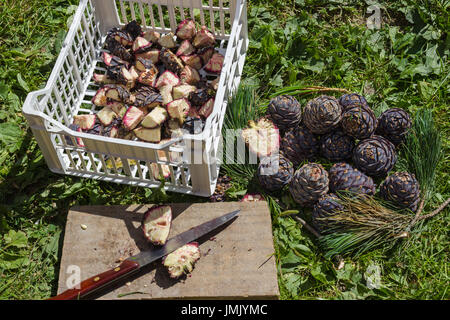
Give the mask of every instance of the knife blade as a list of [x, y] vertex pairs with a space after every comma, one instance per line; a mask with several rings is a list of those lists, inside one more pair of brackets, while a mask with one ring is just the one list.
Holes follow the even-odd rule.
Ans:
[[182, 246], [197, 239], [220, 226], [229, 221], [238, 214], [241, 210], [237, 210], [217, 218], [211, 220], [202, 224], [192, 228], [168, 240], [164, 246], [155, 250], [151, 250], [143, 251], [138, 254], [128, 258], [126, 260], [134, 261], [138, 263], [141, 267], [146, 265], [172, 252]]
[[126, 276], [133, 274], [143, 267], [161, 258], [188, 243], [193, 241], [223, 225], [237, 216], [240, 210], [237, 210], [206, 222], [190, 229], [168, 240], [165, 245], [159, 248], [150, 250], [143, 251], [126, 259], [117, 267], [82, 281], [76, 288], [69, 289], [58, 295], [48, 300], [65, 300], [78, 299], [102, 288]]

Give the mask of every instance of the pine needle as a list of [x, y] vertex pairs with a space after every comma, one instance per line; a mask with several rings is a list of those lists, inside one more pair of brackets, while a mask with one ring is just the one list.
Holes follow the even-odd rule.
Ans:
[[304, 95], [316, 93], [336, 92], [345, 93], [351, 93], [349, 90], [340, 88], [333, 88], [318, 86], [291, 86], [282, 89], [276, 92], [269, 97], [272, 98], [277, 96], [286, 94], [293, 95]]

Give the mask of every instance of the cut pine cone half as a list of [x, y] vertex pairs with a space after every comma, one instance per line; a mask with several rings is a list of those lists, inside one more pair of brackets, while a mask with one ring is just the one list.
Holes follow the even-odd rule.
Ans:
[[244, 129], [241, 133], [241, 137], [248, 147], [250, 151], [257, 155], [259, 157], [266, 157], [278, 152], [280, 144], [280, 137], [279, 130], [272, 121], [266, 118], [261, 118], [256, 122], [252, 120], [249, 121], [249, 127]]

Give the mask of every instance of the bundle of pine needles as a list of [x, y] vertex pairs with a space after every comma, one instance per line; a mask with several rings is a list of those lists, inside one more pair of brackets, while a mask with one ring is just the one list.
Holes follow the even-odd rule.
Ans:
[[433, 118], [430, 110], [420, 110], [416, 115], [414, 122], [403, 149], [404, 161], [403, 168], [415, 174], [421, 186], [422, 198], [421, 203], [415, 215], [410, 211], [397, 209], [389, 203], [380, 201], [373, 197], [366, 197], [344, 194], [340, 194], [339, 196], [344, 209], [336, 214], [322, 219], [327, 224], [327, 233], [320, 237], [319, 240], [325, 251], [325, 256], [329, 258], [338, 255], [345, 255], [350, 254], [356, 256], [360, 255], [376, 248], [391, 248], [400, 239], [409, 237], [411, 231], [418, 222], [434, 216], [441, 212], [450, 202], [449, 198], [431, 213], [422, 215], [424, 204], [431, 195], [433, 190], [437, 166], [442, 156], [440, 133], [434, 125]]
[[[226, 143], [224, 143], [224, 162], [221, 166], [227, 175], [243, 179], [251, 179], [256, 171], [256, 164], [249, 164], [247, 151], [243, 153], [235, 148], [240, 137], [240, 130], [248, 125], [248, 120], [256, 120], [259, 116], [259, 110], [257, 106], [257, 100], [255, 90], [251, 87], [243, 85], [240, 85], [236, 92], [228, 102], [227, 110], [225, 116], [224, 123], [222, 131], [222, 135]], [[232, 152], [227, 152], [227, 147], [236, 149]]]
[[327, 227], [327, 234], [320, 238], [320, 242], [326, 252], [325, 255], [328, 258], [338, 255], [351, 254], [357, 256], [379, 247], [388, 248], [393, 246], [398, 239], [406, 237], [408, 234], [404, 231], [410, 224], [413, 218], [411, 215], [396, 211], [372, 197], [366, 196], [344, 195], [339, 195], [343, 209], [335, 214], [320, 220], [325, 220]]
[[442, 157], [441, 148], [442, 144], [440, 135], [438, 131], [435, 127], [431, 110], [427, 109], [423, 109], [418, 111], [415, 118], [412, 131], [406, 138], [406, 142], [402, 151], [404, 155], [403, 167], [407, 171], [415, 173], [421, 187], [421, 192], [422, 198], [413, 225], [422, 212], [426, 201], [431, 197], [434, 187], [436, 169]]

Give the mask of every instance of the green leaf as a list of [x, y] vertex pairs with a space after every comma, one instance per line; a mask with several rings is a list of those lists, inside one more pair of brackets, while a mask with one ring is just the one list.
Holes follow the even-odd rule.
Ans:
[[315, 264], [311, 269], [311, 275], [317, 280], [323, 283], [328, 283], [328, 280], [326, 279], [326, 275], [322, 270], [322, 266], [319, 264]]
[[53, 236], [49, 242], [45, 247], [44, 250], [47, 254], [51, 256], [56, 260], [57, 260], [58, 251], [59, 245], [60, 231]]
[[17, 231], [11, 230], [6, 234], [3, 236], [6, 246], [12, 246], [18, 248], [23, 248], [27, 246], [28, 242], [28, 241], [27, 237], [25, 233], [21, 231]]
[[312, 59], [310, 63], [302, 66], [304, 67], [302, 68], [318, 73], [322, 72], [325, 66], [324, 62], [320, 60]]
[[27, 84], [23, 79], [21, 74], [19, 72], [17, 75], [17, 79], [20, 86], [27, 92], [31, 91], [30, 90]]
[[423, 81], [419, 81], [418, 85], [419, 89], [419, 91], [424, 100], [427, 101], [432, 97], [433, 91], [434, 91], [432, 86], [430, 83]]
[[0, 82], [0, 98], [4, 100], [6, 100], [8, 95], [8, 93], [10, 89], [8, 85], [4, 83]]
[[308, 256], [312, 254], [312, 252], [310, 248], [305, 245], [297, 243], [293, 245], [292, 244], [292, 248], [301, 253]]
[[282, 259], [282, 268], [283, 272], [292, 272], [296, 270], [297, 266], [303, 263], [304, 263], [304, 259], [303, 259], [297, 255], [292, 251], [289, 251]]
[[16, 123], [7, 122], [5, 123], [0, 123], [0, 142], [10, 147], [14, 147], [9, 152], [13, 152], [18, 149], [18, 148], [23, 132]]
[[274, 86], [276, 87], [280, 87], [283, 86], [283, 80], [280, 74], [278, 74], [278, 75], [271, 79], [270, 83]]
[[292, 296], [297, 296], [299, 288], [300, 285], [307, 280], [301, 275], [294, 273], [285, 273], [287, 274], [283, 274], [283, 276], [284, 284], [286, 288]]
[[29, 262], [30, 262], [28, 258], [23, 256], [18, 256], [10, 254], [4, 254], [0, 256], [0, 269], [10, 270], [13, 269], [17, 269], [25, 266], [29, 264]]

